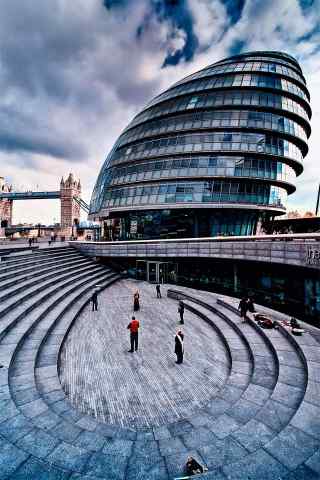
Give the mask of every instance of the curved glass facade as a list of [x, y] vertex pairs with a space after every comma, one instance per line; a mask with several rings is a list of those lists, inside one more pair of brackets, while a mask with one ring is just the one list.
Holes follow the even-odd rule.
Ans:
[[260, 222], [268, 217], [285, 213], [286, 196], [295, 190], [294, 180], [303, 170], [302, 161], [308, 150], [307, 140], [311, 133], [309, 95], [300, 66], [291, 56], [277, 52], [252, 52], [223, 60], [183, 79], [155, 98], [132, 121], [118, 139], [103, 165], [93, 192], [90, 207], [90, 217], [105, 220], [109, 239], [166, 238], [189, 236], [209, 236], [221, 234], [255, 234]]

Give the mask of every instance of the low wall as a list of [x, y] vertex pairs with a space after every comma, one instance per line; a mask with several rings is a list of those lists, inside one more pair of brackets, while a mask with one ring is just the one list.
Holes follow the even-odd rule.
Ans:
[[320, 270], [320, 234], [300, 234], [295, 235], [286, 235], [250, 237], [228, 237], [189, 239], [159, 240], [106, 242], [97, 242], [75, 241], [69, 243], [86, 255], [94, 257], [105, 257], [110, 258], [114, 257], [157, 258], [206, 258], [219, 259], [240, 260], [288, 265]]

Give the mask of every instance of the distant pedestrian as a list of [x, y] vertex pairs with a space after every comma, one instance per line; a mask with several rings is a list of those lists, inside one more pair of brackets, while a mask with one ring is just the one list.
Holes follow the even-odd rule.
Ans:
[[239, 311], [240, 309], [240, 315], [244, 320], [245, 322], [248, 309], [248, 301], [247, 297], [243, 297], [240, 301], [238, 308]]
[[255, 311], [255, 309], [253, 301], [250, 297], [248, 297], [247, 302], [247, 308], [250, 313], [254, 313]]
[[134, 294], [133, 301], [133, 307], [134, 311], [138, 311], [140, 308], [140, 297], [138, 289]]
[[157, 284], [156, 287], [157, 298], [162, 298], [161, 293], [160, 284]]
[[139, 332], [138, 334], [139, 326], [139, 321], [134, 318], [136, 317], [132, 316], [132, 320], [131, 321], [127, 327], [130, 331], [130, 345], [131, 347], [129, 351], [131, 353], [138, 350], [138, 338]]
[[183, 363], [184, 349], [184, 335], [181, 330], [178, 330], [175, 337], [175, 353], [177, 357], [177, 359], [176, 363], [179, 364]]
[[179, 303], [178, 311], [180, 316], [180, 324], [184, 324], [184, 304], [181, 300]]
[[32, 245], [32, 240], [31, 236], [28, 240], [29, 247], [33, 246]]
[[96, 290], [93, 293], [92, 298], [91, 296], [92, 307], [92, 311], [97, 311], [98, 309], [98, 294]]

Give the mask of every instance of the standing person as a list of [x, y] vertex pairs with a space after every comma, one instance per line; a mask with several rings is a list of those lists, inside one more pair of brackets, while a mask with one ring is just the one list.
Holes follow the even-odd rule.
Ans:
[[131, 321], [127, 327], [130, 331], [130, 345], [131, 347], [129, 351], [127, 352], [133, 353], [133, 352], [138, 350], [138, 339], [139, 321], [134, 318], [136, 317], [132, 316], [132, 320]]
[[162, 298], [161, 293], [160, 284], [157, 284], [156, 287], [157, 298]]
[[28, 240], [29, 247], [33, 246], [32, 245], [32, 240], [31, 236]]
[[253, 301], [250, 297], [248, 297], [247, 302], [247, 308], [249, 312], [254, 313], [255, 311], [255, 309]]
[[175, 352], [177, 356], [177, 360], [176, 363], [179, 364], [183, 363], [184, 347], [184, 335], [181, 330], [178, 330], [175, 337]]
[[240, 301], [238, 308], [239, 311], [240, 309], [240, 315], [244, 320], [242, 321], [245, 321], [247, 312], [248, 310], [248, 301], [247, 297], [243, 297]]
[[178, 313], [179, 311], [180, 317], [180, 324], [184, 324], [184, 304], [181, 300], [179, 303]]
[[97, 311], [98, 309], [98, 294], [96, 290], [93, 293], [92, 298], [91, 296], [92, 306], [92, 311]]
[[140, 308], [140, 299], [139, 301], [140, 297], [138, 289], [134, 294], [133, 301], [134, 299], [134, 303], [133, 307], [134, 311], [138, 311]]

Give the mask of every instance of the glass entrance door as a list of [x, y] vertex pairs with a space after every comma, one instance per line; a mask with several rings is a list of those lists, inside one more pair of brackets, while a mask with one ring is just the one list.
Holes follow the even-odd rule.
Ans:
[[148, 281], [151, 283], [158, 283], [159, 281], [159, 262], [147, 262], [148, 264]]

